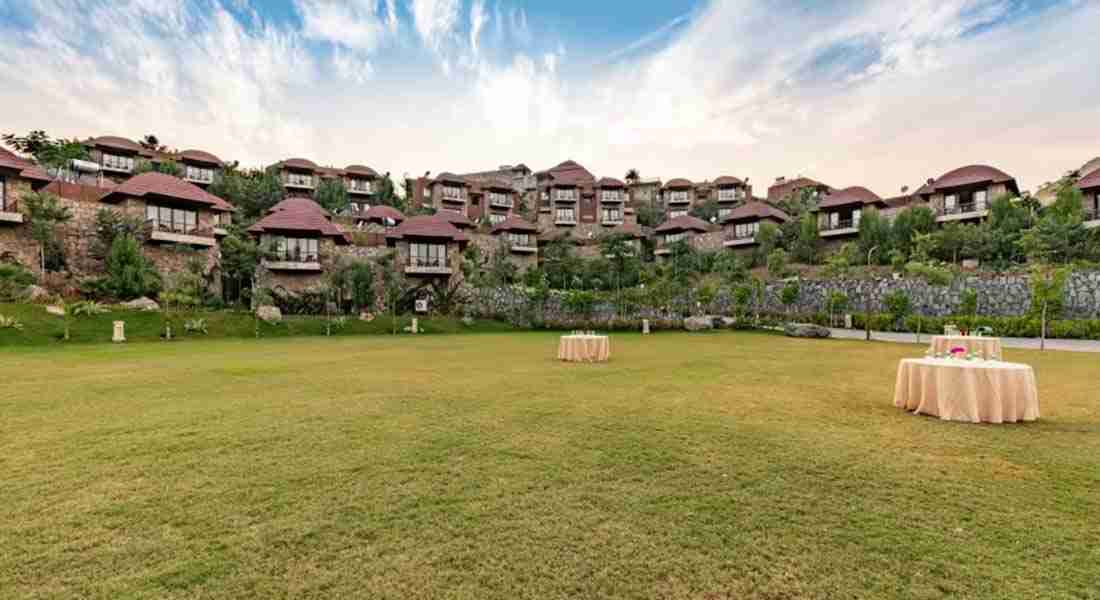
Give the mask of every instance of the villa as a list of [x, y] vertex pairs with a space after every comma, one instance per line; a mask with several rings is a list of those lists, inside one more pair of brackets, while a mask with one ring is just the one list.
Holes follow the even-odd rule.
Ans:
[[989, 215], [989, 202], [1007, 193], [1020, 194], [1015, 179], [1001, 170], [985, 165], [971, 165], [952, 170], [937, 179], [931, 179], [916, 192], [924, 204], [932, 208], [936, 215], [937, 222], [942, 223], [955, 221], [966, 222], [979, 221]]
[[704, 221], [698, 218], [686, 214], [670, 219], [653, 230], [657, 238], [654, 254], [659, 258], [666, 257], [672, 253], [672, 246], [677, 243], [683, 241], [694, 247], [693, 238], [711, 231], [711, 227]]
[[816, 208], [820, 237], [827, 240], [849, 240], [859, 234], [859, 225], [862, 214], [868, 209], [882, 210], [887, 208], [887, 203], [879, 196], [865, 187], [855, 186], [830, 193], [821, 200]]
[[759, 201], [751, 201], [733, 210], [723, 222], [723, 230], [724, 234], [723, 247], [735, 250], [753, 250], [757, 244], [756, 235], [759, 231], [762, 223], [772, 223], [776, 225], [780, 225], [790, 220], [790, 216], [783, 211], [769, 204]]
[[289, 290], [301, 290], [316, 286], [322, 281], [322, 275], [335, 260], [337, 246], [346, 246], [351, 242], [345, 233], [333, 223], [331, 214], [308, 197], [290, 197], [272, 207], [265, 216], [247, 229], [271, 255], [262, 261], [262, 266], [270, 275], [272, 282]]

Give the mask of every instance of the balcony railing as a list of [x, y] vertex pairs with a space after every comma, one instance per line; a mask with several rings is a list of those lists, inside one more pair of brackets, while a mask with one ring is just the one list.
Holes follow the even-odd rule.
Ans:
[[216, 242], [214, 229], [210, 228], [174, 222], [167, 223], [155, 220], [146, 220], [145, 225], [146, 238], [151, 241], [199, 246], [214, 246]]
[[855, 220], [848, 218], [850, 219], [840, 219], [835, 222], [830, 221], [825, 223], [821, 228], [822, 231], [831, 231], [849, 229], [857, 228], [859, 225]]
[[204, 172], [200, 171], [201, 172], [186, 172], [184, 179], [187, 181], [195, 183], [206, 184], [212, 183], [214, 179], [214, 175], [212, 171], [208, 171]]
[[405, 272], [411, 274], [434, 275], [450, 275], [452, 271], [446, 256], [440, 257], [422, 257], [410, 256], [405, 268]]
[[309, 189], [313, 189], [315, 185], [314, 178], [311, 176], [296, 176], [284, 175], [282, 179], [285, 187], [289, 187]]
[[956, 215], [980, 212], [986, 210], [986, 205], [973, 202], [961, 202], [956, 204], [953, 206], [945, 206], [940, 209], [939, 213], [941, 216]]
[[19, 224], [24, 222], [24, 215], [19, 211], [16, 199], [4, 199], [0, 196], [0, 223], [10, 223]]
[[264, 259], [263, 264], [267, 269], [275, 271], [299, 271], [318, 272], [322, 270], [323, 255], [318, 252], [303, 251], [299, 249], [288, 249], [281, 251], [277, 251], [269, 255]]
[[490, 204], [491, 206], [507, 208], [512, 208], [513, 204], [511, 198], [504, 196], [499, 197], [491, 196], [490, 199]]

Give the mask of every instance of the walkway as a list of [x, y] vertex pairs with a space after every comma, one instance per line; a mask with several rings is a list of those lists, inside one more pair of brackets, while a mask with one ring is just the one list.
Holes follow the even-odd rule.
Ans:
[[[1100, 352], [1100, 341], [1088, 340], [1048, 339], [1046, 341], [1046, 349], [1051, 350], [1081, 352]], [[916, 334], [872, 331], [872, 340], [878, 341], [917, 344]], [[1040, 343], [1039, 338], [1024, 338], [1002, 337], [1002, 346], [1009, 348], [1032, 349], [1039, 349]], [[865, 330], [831, 328], [832, 337], [840, 339], [865, 339]], [[929, 341], [929, 333], [921, 334], [921, 343], [926, 345]]]

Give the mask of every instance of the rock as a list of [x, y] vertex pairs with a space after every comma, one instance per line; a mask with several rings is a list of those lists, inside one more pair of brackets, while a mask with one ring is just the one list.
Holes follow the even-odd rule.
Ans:
[[825, 338], [830, 337], [831, 332], [828, 328], [814, 324], [798, 323], [787, 323], [784, 327], [784, 334], [789, 337], [814, 338]]
[[475, 320], [471, 316], [467, 315], [462, 317], [461, 321], [463, 325], [467, 327], [471, 327], [475, 324]]
[[720, 324], [721, 328], [726, 329], [732, 329], [736, 328], [737, 324], [737, 320], [733, 318], [729, 317], [720, 317]]
[[46, 308], [46, 313], [57, 316], [65, 316], [65, 310], [63, 306], [55, 305], [47, 305]]
[[264, 305], [256, 308], [256, 317], [267, 323], [279, 323], [282, 319], [282, 314], [280, 309], [276, 306]]
[[707, 316], [701, 316], [699, 317], [689, 317], [684, 320], [684, 328], [688, 331], [701, 331], [714, 329], [714, 318]]
[[153, 300], [147, 297], [142, 297], [137, 299], [122, 303], [121, 306], [126, 309], [131, 310], [135, 310], [151, 312], [160, 310], [159, 305]]
[[371, 322], [375, 319], [375, 315], [373, 313], [364, 311], [359, 314], [359, 320], [366, 322]]
[[26, 294], [27, 300], [33, 303], [38, 303], [47, 301], [51, 295], [48, 290], [40, 286], [34, 285], [30, 285], [26, 290]]

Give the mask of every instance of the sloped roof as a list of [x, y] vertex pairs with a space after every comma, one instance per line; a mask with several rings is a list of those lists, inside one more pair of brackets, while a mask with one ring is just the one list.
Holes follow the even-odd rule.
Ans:
[[178, 158], [181, 160], [189, 160], [189, 161], [220, 166], [224, 163], [219, 158], [211, 153], [205, 151], [194, 149], [189, 149], [179, 153]]
[[481, 180], [474, 184], [472, 184], [475, 188], [479, 187], [482, 189], [511, 192], [514, 192], [515, 190], [511, 183], [503, 179], [493, 177]]
[[955, 169], [946, 173], [928, 185], [921, 188], [921, 193], [927, 194], [975, 184], [988, 183], [1007, 183], [1013, 191], [1018, 191], [1014, 178], [1002, 171], [993, 167], [985, 165], [970, 165]]
[[89, 145], [127, 151], [137, 153], [141, 153], [144, 149], [141, 145], [127, 138], [116, 136], [99, 136], [88, 140], [85, 143]]
[[797, 177], [797, 178], [774, 184], [768, 188], [767, 200], [772, 201], [778, 201], [789, 195], [796, 190], [808, 187], [822, 187], [832, 189], [827, 184], [805, 177]]
[[347, 236], [329, 218], [329, 213], [310, 198], [304, 197], [290, 197], [277, 204], [269, 210], [267, 215], [248, 229], [251, 233], [274, 232], [301, 232], [316, 233], [322, 236], [334, 238], [337, 243], [348, 243]]
[[101, 199], [105, 202], [119, 200], [126, 196], [141, 197], [152, 195], [175, 199], [205, 205], [214, 210], [229, 211], [234, 210], [230, 204], [222, 199], [209, 193], [195, 185], [173, 176], [156, 172], [146, 172], [133, 177], [107, 192]]
[[463, 178], [455, 174], [448, 172], [443, 172], [436, 176], [432, 183], [441, 183], [441, 182], [465, 186], [469, 185], [469, 182]]
[[468, 237], [457, 228], [441, 216], [437, 215], [421, 215], [410, 217], [386, 235], [387, 239], [429, 238], [446, 239], [453, 241], [468, 241]]
[[884, 205], [885, 203], [882, 198], [865, 187], [857, 186], [847, 188], [831, 193], [818, 203], [818, 209], [858, 204], [867, 205]]
[[502, 221], [492, 227], [492, 233], [496, 233], [508, 231], [528, 232], [531, 233], [537, 232], [537, 227], [529, 222], [514, 214], [512, 214]]
[[668, 220], [660, 225], [655, 229], [655, 233], [673, 233], [683, 231], [692, 231], [705, 232], [709, 230], [709, 225], [704, 221], [690, 215], [685, 215]]
[[49, 182], [51, 180], [45, 171], [32, 161], [20, 157], [4, 148], [0, 148], [0, 168], [13, 170], [17, 171], [20, 177], [41, 182]]
[[757, 201], [752, 201], [735, 208], [722, 222], [771, 219], [783, 222], [790, 220], [790, 216], [781, 210], [763, 202]]
[[596, 187], [599, 188], [609, 189], [610, 188], [621, 188], [625, 187], [624, 183], [618, 179], [607, 177], [603, 177], [596, 183]]
[[1082, 190], [1089, 190], [1097, 188], [1100, 188], [1100, 169], [1094, 169], [1092, 172], [1085, 176], [1077, 182], [1077, 187]]
[[736, 177], [730, 176], [719, 176], [713, 183], [714, 186], [721, 187], [726, 187], [730, 186], [743, 185], [743, 181]]
[[362, 216], [368, 219], [375, 219], [380, 221], [386, 219], [391, 219], [398, 222], [404, 221], [406, 217], [402, 212], [390, 206], [382, 205], [377, 205], [369, 208]]
[[278, 163], [280, 167], [316, 171], [319, 167], [310, 160], [302, 158], [289, 158]]
[[581, 185], [586, 183], [591, 184], [595, 182], [595, 176], [584, 167], [575, 161], [571, 160], [567, 160], [545, 171], [539, 173], [538, 175], [549, 176], [552, 180], [552, 185], [573, 186]]
[[670, 180], [664, 184], [664, 189], [679, 189], [690, 188], [694, 186], [692, 182], [686, 179], [682, 178], [675, 178]]
[[458, 228], [473, 228], [474, 225], [465, 214], [458, 211], [442, 209], [436, 212], [436, 216]]
[[637, 223], [626, 223], [610, 228], [607, 233], [609, 235], [627, 235], [637, 239], [646, 237], [644, 230]]
[[359, 175], [369, 177], [377, 177], [378, 173], [373, 169], [367, 166], [361, 165], [348, 165], [343, 171], [348, 174]]

